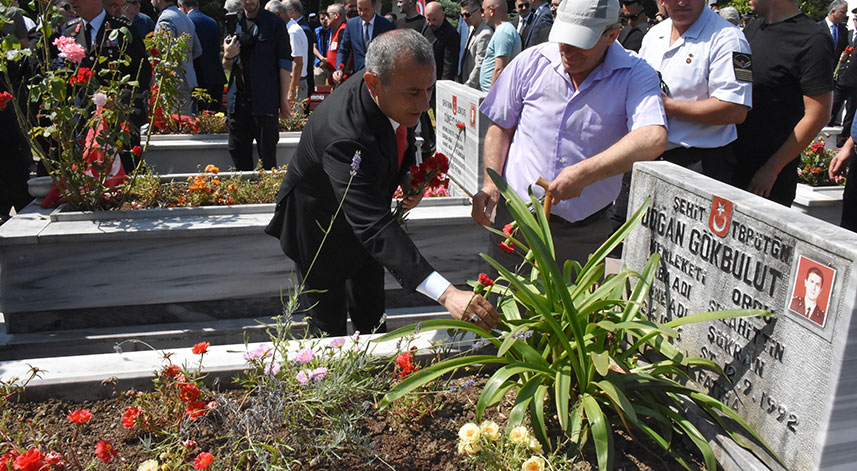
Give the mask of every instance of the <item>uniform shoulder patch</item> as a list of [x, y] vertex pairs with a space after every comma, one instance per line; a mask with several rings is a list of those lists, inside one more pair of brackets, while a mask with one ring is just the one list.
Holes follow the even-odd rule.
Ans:
[[752, 65], [751, 54], [740, 52], [732, 52], [732, 64], [736, 80], [746, 82], [752, 82]]

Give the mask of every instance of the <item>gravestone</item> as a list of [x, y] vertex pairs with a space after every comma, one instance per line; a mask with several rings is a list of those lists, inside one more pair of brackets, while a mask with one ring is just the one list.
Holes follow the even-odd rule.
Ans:
[[[675, 345], [687, 355], [709, 358], [722, 367], [728, 379], [704, 372], [694, 374], [692, 384], [735, 409], [785, 461], [788, 470], [853, 470], [857, 461], [857, 377], [852, 368], [857, 361], [857, 329], [852, 319], [857, 303], [857, 281], [853, 269], [857, 254], [857, 234], [842, 229], [680, 167], [664, 162], [635, 163], [629, 211], [640, 206], [649, 194], [654, 198], [647, 213], [625, 242], [623, 260], [629, 268], [640, 271], [652, 252], [661, 254], [660, 266], [645, 309], [649, 318], [663, 322], [694, 313], [726, 309], [761, 308], [775, 314], [776, 318], [740, 318], [683, 326]], [[718, 459], [726, 470], [784, 469], [771, 459], [760, 460], [722, 437], [714, 439]]]
[[[436, 143], [437, 151], [450, 157], [450, 166], [448, 174], [454, 181], [449, 187], [452, 196], [472, 196], [481, 189], [484, 180], [483, 159], [483, 138], [491, 121], [479, 111], [479, 107], [487, 94], [454, 81], [442, 80], [436, 83]], [[464, 130], [458, 127], [463, 124]]]

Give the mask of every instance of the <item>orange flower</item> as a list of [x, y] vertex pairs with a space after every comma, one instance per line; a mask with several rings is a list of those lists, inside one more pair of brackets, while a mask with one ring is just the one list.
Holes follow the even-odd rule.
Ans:
[[74, 423], [79, 424], [83, 424], [91, 420], [92, 416], [89, 410], [85, 409], [78, 409], [68, 414], [67, 419]]
[[112, 459], [118, 455], [118, 453], [110, 442], [102, 440], [96, 444], [95, 449], [95, 453], [97, 457], [106, 463], [109, 463]]
[[133, 407], [129, 407], [123, 415], [122, 420], [123, 428], [130, 429], [134, 427], [137, 418], [142, 412], [139, 408]]
[[193, 465], [195, 470], [202, 470], [207, 468], [212, 463], [214, 458], [212, 454], [207, 452], [201, 452], [195, 459]]
[[218, 174], [219, 172], [219, 168], [212, 164], [209, 164], [205, 167], [204, 172]]
[[210, 346], [210, 342], [199, 342], [193, 346], [192, 351], [195, 354], [201, 354], [199, 355], [206, 353], [209, 346]]

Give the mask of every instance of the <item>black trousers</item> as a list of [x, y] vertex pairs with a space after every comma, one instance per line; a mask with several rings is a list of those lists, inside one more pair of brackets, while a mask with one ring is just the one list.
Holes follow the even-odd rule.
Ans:
[[234, 112], [229, 115], [227, 122], [229, 132], [228, 143], [228, 149], [235, 168], [241, 171], [253, 170], [254, 166], [253, 149], [253, 141], [256, 140], [257, 150], [264, 169], [271, 169], [277, 165], [276, 152], [279, 136], [277, 116], [252, 116], [249, 103], [239, 97], [236, 101]]
[[836, 118], [843, 104], [845, 105], [845, 113], [842, 124], [843, 128], [843, 133], [841, 133], [837, 139], [837, 146], [841, 147], [847, 139], [857, 110], [857, 87], [842, 85], [837, 83], [834, 88], [833, 104], [832, 109], [832, 116], [830, 124], [833, 125]]
[[725, 183], [730, 183], [735, 167], [736, 160], [730, 143], [724, 146], [713, 148], [688, 148], [680, 147], [666, 151], [658, 158], [684, 167], [692, 169], [709, 177]]
[[308, 317], [309, 333], [314, 336], [328, 335], [333, 336], [347, 336], [347, 325], [346, 314], [350, 315], [354, 329], [363, 333], [382, 333], [387, 331], [386, 323], [381, 321], [385, 308], [384, 277], [384, 267], [369, 256], [365, 261], [352, 274], [326, 274], [322, 272], [323, 267], [316, 265], [307, 277], [305, 273], [306, 267], [300, 267], [296, 264], [299, 281], [304, 283], [304, 290], [300, 297], [301, 309]]
[[849, 178], [846, 183], [843, 196], [842, 216], [841, 221], [841, 227], [857, 233], [857, 152], [852, 151], [848, 173]]

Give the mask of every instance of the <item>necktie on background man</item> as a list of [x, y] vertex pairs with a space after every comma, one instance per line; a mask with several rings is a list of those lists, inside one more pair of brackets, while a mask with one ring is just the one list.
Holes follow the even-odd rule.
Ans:
[[403, 125], [399, 125], [396, 131], [397, 152], [398, 162], [398, 168], [401, 168], [405, 151], [407, 146], [407, 127]]
[[85, 26], [84, 30], [86, 47], [88, 53], [92, 48], [92, 39], [91, 37], [92, 27], [90, 23], [86, 23]]
[[369, 42], [371, 41], [370, 30], [370, 22], [364, 21], [364, 46], [368, 48]]

